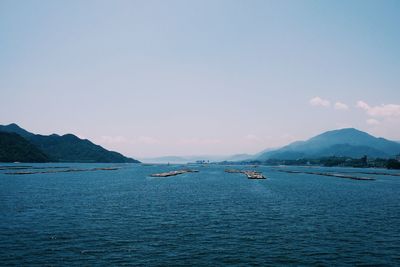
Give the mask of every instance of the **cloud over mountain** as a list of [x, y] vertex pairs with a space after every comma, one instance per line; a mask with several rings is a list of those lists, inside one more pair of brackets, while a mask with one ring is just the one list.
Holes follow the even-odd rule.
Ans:
[[329, 106], [331, 105], [329, 100], [324, 99], [318, 96], [311, 98], [309, 102], [312, 106], [331, 107]]
[[367, 103], [363, 101], [358, 101], [356, 105], [359, 108], [363, 109], [369, 116], [374, 117], [388, 118], [389, 117], [400, 117], [400, 105], [394, 104], [384, 104], [376, 106], [371, 106]]

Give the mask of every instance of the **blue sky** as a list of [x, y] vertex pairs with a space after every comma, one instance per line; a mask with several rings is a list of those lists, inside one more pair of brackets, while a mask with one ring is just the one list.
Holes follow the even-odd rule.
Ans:
[[355, 127], [379, 136], [400, 140], [400, 1], [41, 1], [8, 1], [0, 0], [0, 124], [15, 122], [31, 131], [44, 134], [70, 132], [131, 156], [144, 157], [170, 155], [254, 153], [269, 147], [277, 147], [298, 139], [305, 139], [326, 130], [347, 127]]

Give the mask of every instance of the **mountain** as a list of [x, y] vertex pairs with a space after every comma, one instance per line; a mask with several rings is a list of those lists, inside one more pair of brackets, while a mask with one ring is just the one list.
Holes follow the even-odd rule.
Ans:
[[230, 156], [225, 159], [227, 161], [241, 161], [249, 159], [253, 157], [255, 155], [245, 154], [238, 154]]
[[4, 132], [0, 132], [0, 162], [48, 162], [49, 158], [44, 153], [31, 143], [24, 138], [19, 135], [15, 133]]
[[12, 124], [4, 126], [0, 126], [0, 131], [15, 133], [24, 138], [47, 155], [50, 161], [61, 162], [90, 162], [113, 163], [140, 163], [136, 159], [128, 158], [119, 153], [113, 151], [109, 151], [100, 146], [95, 144], [88, 140], [79, 138], [72, 134], [61, 135], [53, 134], [48, 136], [44, 135], [34, 134], [27, 131], [15, 124]]
[[165, 164], [167, 163], [176, 164], [184, 164], [189, 162], [190, 160], [184, 157], [176, 156], [161, 156], [163, 157], [147, 158], [141, 158], [140, 160], [145, 163]]
[[274, 151], [280, 149], [280, 147], [276, 148], [268, 148], [261, 151], [253, 155], [252, 155], [250, 159], [256, 159], [260, 157], [260, 156], [269, 152]]
[[222, 155], [202, 155], [180, 156], [167, 156], [151, 158], [147, 158], [139, 159], [142, 161], [146, 163], [166, 163], [179, 164], [192, 163], [198, 161], [214, 162], [227, 161], [242, 161], [248, 159], [252, 157], [252, 155], [246, 154], [237, 154], [235, 155], [228, 155], [230, 156]]
[[0, 125], [0, 132], [10, 132], [15, 133], [27, 139], [35, 134], [31, 133], [20, 127], [17, 124], [13, 123], [12, 124], [6, 125]]
[[365, 155], [376, 158], [388, 158], [400, 153], [400, 145], [399, 143], [382, 138], [378, 138], [366, 133], [353, 128], [345, 128], [326, 132], [316, 136], [306, 141], [298, 141], [276, 150], [262, 153], [257, 157], [258, 160], [277, 159], [288, 159], [313, 158], [335, 156], [352, 157], [356, 158]]

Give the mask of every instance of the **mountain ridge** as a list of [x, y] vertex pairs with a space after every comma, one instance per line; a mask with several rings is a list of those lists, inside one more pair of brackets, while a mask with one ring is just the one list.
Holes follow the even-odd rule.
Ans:
[[396, 155], [400, 153], [400, 144], [394, 141], [391, 141], [381, 137], [375, 137], [365, 132], [352, 128], [345, 128], [325, 132], [315, 136], [305, 141], [297, 141], [276, 150], [264, 152], [256, 157], [257, 160], [278, 159], [296, 159], [308, 157], [312, 158], [332, 156], [357, 157], [363, 156], [388, 158]]
[[13, 122], [12, 124], [6, 125], [0, 125], [0, 132], [5, 132], [17, 134], [32, 144], [49, 157], [49, 161], [60, 162], [86, 162], [109, 163], [140, 163], [136, 160], [128, 157], [126, 157], [119, 153], [114, 151], [110, 151], [86, 139], [82, 139], [70, 133], [62, 135], [54, 134], [48, 135], [34, 134], [22, 128]]

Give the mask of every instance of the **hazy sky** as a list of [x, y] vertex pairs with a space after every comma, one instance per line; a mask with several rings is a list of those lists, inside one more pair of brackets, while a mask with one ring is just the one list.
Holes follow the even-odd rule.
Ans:
[[400, 1], [266, 1], [217, 1], [171, 1], [167, 0], [153, 1], [43, 1], [0, 1], [0, 124], [16, 123], [30, 131], [43, 134], [58, 133], [73, 133], [130, 156], [142, 157], [172, 155], [255, 153], [265, 148], [280, 146], [294, 140], [307, 138], [326, 130], [347, 127], [355, 127], [380, 136], [400, 140]]

